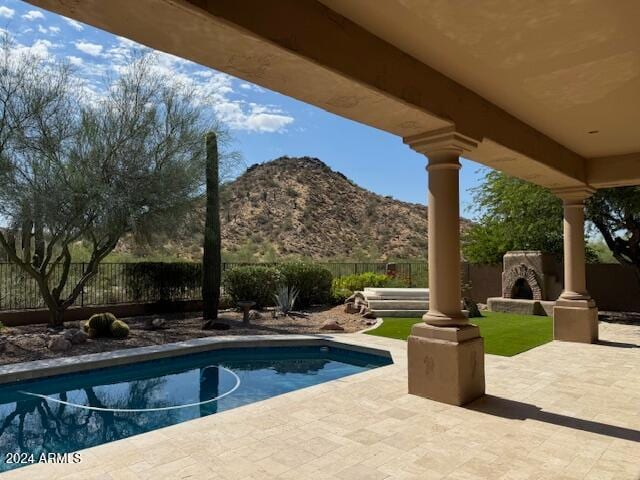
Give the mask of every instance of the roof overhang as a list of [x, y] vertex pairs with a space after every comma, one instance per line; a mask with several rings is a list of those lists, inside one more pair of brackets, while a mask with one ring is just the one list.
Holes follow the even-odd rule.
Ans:
[[[460, 74], [455, 81], [447, 66], [466, 62], [475, 53], [456, 50], [446, 32], [457, 12], [464, 19], [470, 10], [482, 13], [496, 3], [507, 7], [514, 2], [478, 2], [477, 10], [441, 1], [424, 2], [404, 1], [369, 2], [365, 0], [323, 1], [335, 11], [315, 0], [268, 0], [250, 1], [228, 0], [85, 0], [81, 1], [30, 0], [34, 4], [169, 53], [183, 57], [312, 104], [331, 112], [405, 138], [451, 126], [478, 142], [478, 148], [467, 156], [475, 161], [550, 188], [572, 187], [592, 182], [596, 185], [638, 184], [638, 175], [626, 175], [638, 162], [638, 153], [620, 151], [621, 139], [609, 148], [615, 153], [616, 175], [601, 181], [605, 163], [576, 153], [592, 151], [573, 139], [560, 143], [553, 127], [558, 111], [551, 108], [535, 108], [536, 117], [502, 99], [502, 91], [509, 93], [508, 84], [519, 79], [506, 77], [483, 86], [491, 93], [481, 96], [472, 76]], [[485, 57], [488, 62], [473, 70], [483, 77], [499, 71], [498, 59], [508, 54], [509, 41], [525, 52], [527, 47], [507, 29], [503, 50]], [[423, 37], [442, 41], [431, 49], [408, 51], [406, 39]], [[560, 101], [567, 90], [551, 88], [554, 76], [549, 72], [551, 80], [539, 87], [547, 97]], [[491, 16], [477, 14], [475, 30], [496, 31], [496, 23]], [[629, 46], [627, 77], [633, 86], [636, 50]], [[552, 9], [556, 16], [576, 15], [569, 5]], [[447, 62], [425, 61], [430, 53], [446, 57]], [[566, 83], [569, 77], [557, 74], [557, 84]], [[556, 67], [557, 71], [572, 67], [561, 62]], [[568, 32], [568, 42], [581, 40]], [[488, 44], [499, 40], [499, 29]], [[538, 68], [535, 57], [528, 68]], [[543, 129], [546, 117], [551, 127]], [[593, 16], [601, 11], [593, 8]], [[432, 67], [442, 63], [440, 70]]]

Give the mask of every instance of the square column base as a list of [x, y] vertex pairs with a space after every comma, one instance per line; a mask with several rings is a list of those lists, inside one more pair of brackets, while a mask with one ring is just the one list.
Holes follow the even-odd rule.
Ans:
[[408, 339], [408, 385], [409, 393], [437, 401], [453, 405], [463, 405], [485, 394], [484, 353], [484, 343], [477, 326], [471, 324], [459, 327], [437, 327], [426, 324], [415, 324]]
[[595, 343], [598, 339], [598, 310], [593, 301], [568, 301], [558, 300], [553, 311], [553, 328], [554, 340], [585, 343]]

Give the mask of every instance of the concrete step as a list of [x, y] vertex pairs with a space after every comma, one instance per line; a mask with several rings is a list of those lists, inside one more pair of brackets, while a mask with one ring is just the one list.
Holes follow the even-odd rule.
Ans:
[[398, 317], [407, 318], [420, 318], [427, 312], [426, 308], [425, 310], [371, 310], [376, 316], [378, 318], [400, 318]]
[[373, 310], [424, 310], [428, 309], [429, 300], [386, 300], [388, 299], [383, 300], [367, 298], [369, 308]]
[[368, 287], [364, 289], [363, 294], [367, 299], [378, 300], [428, 300], [429, 296], [429, 289], [425, 288], [376, 288]]

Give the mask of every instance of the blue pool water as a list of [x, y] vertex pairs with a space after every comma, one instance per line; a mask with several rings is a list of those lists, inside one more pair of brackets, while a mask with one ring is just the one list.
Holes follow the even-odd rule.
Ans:
[[42, 454], [71, 452], [226, 410], [284, 393], [390, 364], [390, 358], [331, 347], [282, 347], [221, 350], [145, 362], [4, 385], [0, 389], [0, 473], [22, 465], [7, 462], [6, 453], [24, 453], [19, 458], [41, 458]]

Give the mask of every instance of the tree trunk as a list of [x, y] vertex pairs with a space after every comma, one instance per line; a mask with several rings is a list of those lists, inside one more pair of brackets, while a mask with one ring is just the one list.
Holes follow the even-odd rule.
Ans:
[[224, 324], [217, 323], [221, 278], [221, 238], [219, 208], [219, 161], [217, 139], [215, 132], [209, 132], [206, 137], [206, 152], [207, 156], [206, 175], [206, 213], [203, 252], [202, 275], [203, 273], [202, 283], [203, 315], [205, 322], [204, 328], [222, 328]]
[[59, 307], [55, 308], [49, 307], [49, 321], [48, 328], [55, 330], [62, 330], [64, 327], [64, 315], [66, 308]]

